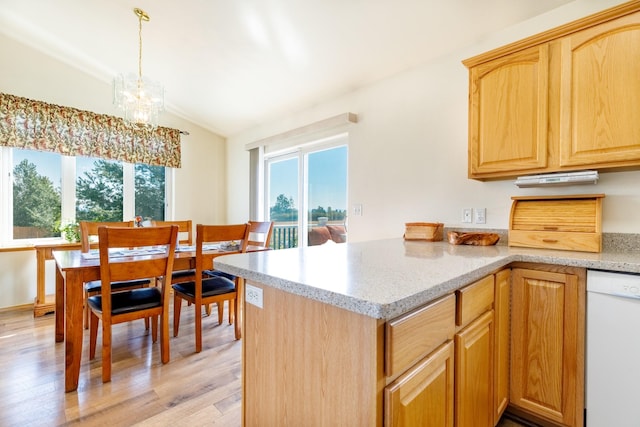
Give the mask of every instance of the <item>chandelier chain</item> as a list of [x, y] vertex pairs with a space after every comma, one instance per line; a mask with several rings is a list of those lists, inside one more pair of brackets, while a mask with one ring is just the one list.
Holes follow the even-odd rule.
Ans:
[[139, 77], [141, 80], [142, 76], [142, 25], [142, 16], [141, 14], [138, 16], [139, 20], [139, 47], [138, 64], [139, 62], [138, 71]]

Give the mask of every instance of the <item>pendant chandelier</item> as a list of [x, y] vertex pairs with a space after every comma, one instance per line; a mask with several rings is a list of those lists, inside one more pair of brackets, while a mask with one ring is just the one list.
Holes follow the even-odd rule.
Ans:
[[142, 21], [150, 21], [149, 15], [144, 11], [138, 8], [134, 8], [133, 11], [138, 18], [139, 24], [138, 32], [139, 36], [138, 74], [130, 73], [126, 75], [120, 74], [114, 80], [113, 88], [114, 90], [114, 104], [123, 111], [124, 120], [137, 125], [154, 128], [158, 126], [158, 117], [160, 112], [164, 110], [164, 89], [160, 83], [153, 81], [142, 75]]

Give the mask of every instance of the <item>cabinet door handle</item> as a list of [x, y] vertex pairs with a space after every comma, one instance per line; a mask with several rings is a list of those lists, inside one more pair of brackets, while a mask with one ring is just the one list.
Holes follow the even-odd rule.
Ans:
[[558, 227], [556, 226], [544, 226], [543, 228], [544, 230], [553, 231], [557, 231], [558, 229]]
[[559, 241], [556, 239], [542, 239], [543, 242], [548, 243], [556, 243]]

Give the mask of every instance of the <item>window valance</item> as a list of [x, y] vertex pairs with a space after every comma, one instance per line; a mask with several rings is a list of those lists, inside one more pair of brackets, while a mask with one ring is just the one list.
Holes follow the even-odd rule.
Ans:
[[180, 130], [163, 127], [152, 129], [129, 124], [121, 118], [33, 100], [8, 94], [0, 93], [0, 145], [26, 149], [57, 152], [63, 155], [95, 157], [159, 166], [179, 168], [181, 164], [180, 143]]

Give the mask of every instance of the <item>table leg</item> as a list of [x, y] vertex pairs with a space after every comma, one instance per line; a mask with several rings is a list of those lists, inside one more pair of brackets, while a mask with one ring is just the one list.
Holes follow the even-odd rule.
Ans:
[[60, 342], [64, 341], [64, 278], [63, 274], [60, 270], [56, 264], [56, 280], [55, 303], [55, 341]]
[[40, 249], [36, 249], [37, 266], [36, 275], [37, 282], [36, 291], [36, 305], [45, 303], [45, 255], [44, 251]]
[[83, 289], [82, 274], [69, 269], [66, 273], [66, 282], [65, 291], [66, 295], [65, 302], [65, 388], [66, 392], [74, 391], [78, 388], [80, 365], [82, 352], [83, 338]]
[[243, 312], [244, 300], [244, 278], [239, 277], [237, 283], [237, 297], [235, 303], [235, 317], [234, 321], [235, 333], [235, 339], [241, 339], [242, 335]]

